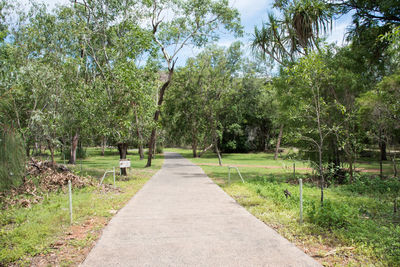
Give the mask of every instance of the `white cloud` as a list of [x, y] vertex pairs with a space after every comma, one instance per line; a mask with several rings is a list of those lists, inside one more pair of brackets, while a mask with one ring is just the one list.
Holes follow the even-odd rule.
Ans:
[[230, 0], [230, 2], [231, 6], [237, 8], [239, 11], [243, 20], [249, 19], [253, 18], [261, 13], [266, 13], [268, 8], [270, 8], [273, 1], [271, 0]]

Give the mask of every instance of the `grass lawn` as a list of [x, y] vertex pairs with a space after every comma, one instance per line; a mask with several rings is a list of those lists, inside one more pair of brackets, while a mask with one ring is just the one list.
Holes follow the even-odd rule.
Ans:
[[[233, 180], [232, 184], [227, 184], [228, 168], [203, 164], [218, 163], [217, 157], [212, 153], [207, 153], [204, 158], [192, 158], [191, 150], [177, 149], [171, 149], [170, 151], [179, 152], [194, 163], [199, 164], [208, 175], [241, 205], [258, 218], [270, 226], [324, 265], [329, 266], [400, 266], [400, 216], [393, 213], [393, 207], [394, 199], [399, 197], [400, 183], [396, 178], [383, 180], [370, 177], [371, 173], [359, 175], [355, 183], [351, 185], [331, 186], [325, 189], [325, 209], [320, 209], [320, 189], [312, 183], [305, 183], [303, 189], [304, 223], [299, 225], [299, 190], [297, 178], [305, 178], [308, 171], [296, 170], [296, 178], [293, 177], [293, 170], [282, 166], [292, 166], [294, 161], [279, 160], [274, 162], [271, 154], [260, 153], [254, 154], [223, 154], [223, 164], [247, 167], [238, 167], [246, 183], [242, 183], [238, 175], [232, 171], [231, 176]], [[281, 166], [280, 169], [251, 167], [251, 165]], [[287, 199], [283, 193], [286, 188], [293, 195]], [[306, 163], [296, 162], [296, 167], [306, 167]], [[378, 165], [374, 161], [371, 165]]]
[[[115, 190], [111, 187], [102, 188], [91, 186], [80, 189], [73, 189], [73, 225], [69, 221], [69, 202], [66, 190], [53, 193], [46, 194], [42, 202], [27, 208], [15, 206], [1, 211], [0, 218], [0, 266], [15, 263], [24, 266], [32, 263], [46, 265], [75, 265], [79, 264], [99, 236], [102, 229], [116, 212], [131, 198], [162, 165], [163, 159], [161, 155], [154, 160], [152, 168], [144, 168], [146, 161], [140, 161], [137, 154], [132, 152], [127, 158], [131, 158], [131, 169], [128, 173], [128, 179], [117, 176], [116, 186], [120, 190]], [[68, 166], [76, 172], [84, 175], [88, 174], [96, 178], [100, 178], [105, 170], [109, 170], [118, 165], [119, 158], [117, 150], [108, 150], [103, 158], [98, 149], [88, 149], [89, 158], [82, 160], [82, 168], [79, 160], [77, 166]], [[112, 174], [104, 182], [112, 185]], [[62, 159], [57, 161], [62, 164]]]

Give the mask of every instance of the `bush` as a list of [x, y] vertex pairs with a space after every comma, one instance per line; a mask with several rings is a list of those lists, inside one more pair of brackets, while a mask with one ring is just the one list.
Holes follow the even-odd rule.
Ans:
[[379, 177], [371, 177], [370, 175], [363, 174], [359, 175], [355, 175], [353, 184], [346, 185], [342, 187], [347, 190], [355, 193], [364, 194], [383, 194], [388, 195], [386, 194], [392, 195], [390, 194], [397, 195], [400, 190], [400, 181], [396, 178], [391, 178], [383, 180]]
[[163, 147], [161, 145], [157, 145], [156, 148], [156, 153], [159, 153], [157, 154], [163, 153]]
[[336, 205], [329, 201], [330, 200], [325, 200], [323, 208], [314, 202], [311, 203], [311, 208], [307, 212], [310, 222], [325, 228], [332, 229], [344, 228], [350, 224], [352, 216], [354, 216], [350, 209], [346, 204]]
[[14, 131], [3, 126], [0, 128], [0, 190], [8, 189], [12, 186], [17, 186], [22, 180], [24, 176], [25, 172], [25, 155], [23, 141]]

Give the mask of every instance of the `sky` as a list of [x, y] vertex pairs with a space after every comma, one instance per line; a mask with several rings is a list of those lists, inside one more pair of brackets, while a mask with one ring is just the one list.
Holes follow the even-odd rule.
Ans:
[[[244, 28], [245, 35], [240, 39], [245, 45], [244, 49], [249, 51], [249, 46], [255, 26], [260, 27], [264, 21], [266, 21], [268, 12], [272, 10], [272, 4], [274, 0], [229, 0], [231, 6], [236, 8], [239, 10], [241, 18], [241, 22]], [[345, 15], [338, 19], [334, 20], [332, 30], [327, 37], [327, 42], [330, 43], [336, 42], [338, 46], [344, 44], [344, 36], [347, 28], [351, 23], [351, 15]], [[194, 56], [201, 50], [188, 47], [181, 51], [178, 60], [177, 65], [184, 65], [187, 58]], [[237, 40], [232, 34], [222, 33], [217, 45], [228, 47], [233, 42]], [[44, 2], [52, 9], [58, 4], [68, 4], [70, 0], [37, 0], [40, 2]], [[17, 0], [25, 6], [28, 6], [30, 0]]]

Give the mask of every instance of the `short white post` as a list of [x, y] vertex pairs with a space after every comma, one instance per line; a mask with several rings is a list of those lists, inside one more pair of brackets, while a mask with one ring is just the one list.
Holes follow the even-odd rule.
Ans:
[[71, 225], [73, 223], [72, 210], [72, 197], [71, 180], [68, 180], [69, 194], [69, 203], [70, 217], [70, 221]]
[[115, 183], [115, 167], [113, 167], [113, 174], [114, 188], [116, 186]]
[[302, 179], [299, 179], [300, 195], [300, 224], [304, 223], [303, 222], [303, 200], [302, 193], [303, 195], [302, 188]]

